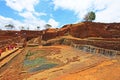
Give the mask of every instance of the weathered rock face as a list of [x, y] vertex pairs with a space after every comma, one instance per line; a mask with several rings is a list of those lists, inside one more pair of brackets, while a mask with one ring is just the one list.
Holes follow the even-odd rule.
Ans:
[[58, 36], [63, 36], [69, 34], [69, 29], [71, 25], [64, 25], [63, 27], [58, 30]]
[[42, 36], [43, 41], [44, 40], [48, 40], [54, 38], [58, 36], [57, 29], [46, 29], [48, 30], [44, 30]]
[[97, 23], [89, 22], [85, 22], [83, 23], [75, 24], [71, 25], [70, 30], [70, 34], [75, 37], [82, 38], [92, 37], [96, 37], [111, 38], [119, 38], [120, 36], [120, 23], [112, 23], [106, 24], [108, 23], [104, 24], [106, 23]]
[[74, 37], [80, 38], [84, 38], [88, 37], [88, 33], [89, 35], [88, 31], [88, 27], [85, 25], [87, 24], [81, 23], [77, 24], [74, 24], [70, 26], [70, 33], [69, 31], [70, 35], [72, 35]]
[[47, 30], [49, 31], [45, 31], [47, 32], [43, 35], [44, 38], [42, 39], [47, 40], [57, 37], [58, 36], [72, 35], [73, 37], [82, 38], [94, 37], [109, 38], [119, 38], [120, 36], [120, 23], [100, 23], [86, 22], [82, 22], [84, 23], [72, 24], [66, 25], [59, 29], [58, 29], [51, 31]]

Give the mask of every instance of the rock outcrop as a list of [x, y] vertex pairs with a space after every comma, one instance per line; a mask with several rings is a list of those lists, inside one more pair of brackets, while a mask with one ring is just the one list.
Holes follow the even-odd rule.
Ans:
[[70, 30], [70, 34], [75, 37], [82, 38], [95, 37], [110, 38], [119, 38], [120, 36], [120, 23], [100, 23], [86, 22], [82, 22], [84, 23], [80, 23], [71, 25]]

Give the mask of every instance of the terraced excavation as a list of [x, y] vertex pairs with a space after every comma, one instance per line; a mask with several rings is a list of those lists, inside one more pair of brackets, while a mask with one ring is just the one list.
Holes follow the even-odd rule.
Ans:
[[[120, 36], [119, 32], [120, 28], [120, 24], [118, 23], [114, 23], [108, 24], [100, 23], [85, 22], [81, 23], [69, 25], [66, 25], [59, 29], [52, 29], [52, 28], [40, 31], [32, 31], [28, 30], [16, 31], [1, 31], [0, 36], [0, 49], [1, 53], [0, 60], [0, 80], [120, 80]], [[18, 35], [15, 34], [17, 33]]]

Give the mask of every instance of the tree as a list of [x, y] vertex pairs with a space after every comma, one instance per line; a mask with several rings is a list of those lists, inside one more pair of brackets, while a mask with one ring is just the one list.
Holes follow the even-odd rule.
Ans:
[[21, 26], [21, 30], [24, 30], [24, 26]]
[[11, 29], [11, 31], [14, 27], [14, 25], [10, 24], [4, 26], [8, 29]]
[[40, 26], [37, 26], [37, 30], [41, 29], [40, 28]]
[[92, 12], [89, 12], [85, 15], [84, 20], [87, 21], [91, 21], [95, 20], [96, 17], [95, 12], [91, 11]]
[[47, 29], [53, 27], [49, 24], [46, 24], [45, 27]]
[[27, 30], [29, 30], [29, 27], [27, 27]]

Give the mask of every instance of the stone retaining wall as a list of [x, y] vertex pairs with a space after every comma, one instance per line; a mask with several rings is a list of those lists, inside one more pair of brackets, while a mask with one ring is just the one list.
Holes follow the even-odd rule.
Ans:
[[103, 48], [97, 47], [90, 45], [81, 44], [77, 44], [73, 42], [68, 40], [64, 40], [63, 44], [65, 45], [72, 46], [74, 48], [87, 52], [96, 54], [100, 54], [111, 57], [118, 55], [120, 55], [120, 51], [112, 50]]

